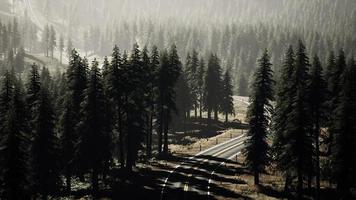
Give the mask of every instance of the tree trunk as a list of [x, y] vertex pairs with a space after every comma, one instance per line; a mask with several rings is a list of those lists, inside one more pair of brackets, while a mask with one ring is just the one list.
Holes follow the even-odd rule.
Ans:
[[211, 112], [210, 108], [208, 108], [207, 113], [208, 117], [207, 115], [208, 119], [207, 122], [208, 120], [208, 124], [210, 127], [211, 123]]
[[214, 120], [217, 121], [218, 121], [218, 114], [217, 110], [214, 110]]
[[316, 176], [316, 188], [315, 199], [318, 200], [320, 199], [320, 157], [319, 142], [320, 128], [319, 123], [317, 123], [316, 130], [315, 139], [316, 157], [316, 172], [315, 170]]
[[45, 193], [42, 195], [42, 198], [43, 200], [47, 200], [48, 199], [48, 195], [49, 194]]
[[165, 114], [166, 116], [165, 115], [164, 126], [164, 140], [163, 153], [166, 155], [168, 155], [168, 133], [169, 127], [168, 129], [169, 123], [169, 110], [167, 109]]
[[161, 155], [162, 153], [162, 141], [163, 125], [163, 105], [160, 105], [160, 111], [158, 121], [158, 147], [157, 146], [158, 150], [158, 154]]
[[299, 164], [297, 171], [297, 179], [298, 177], [297, 184], [297, 198], [298, 200], [302, 200], [303, 194], [302, 195], [303, 191], [303, 176], [300, 163]]
[[259, 172], [255, 171], [254, 174], [254, 183], [255, 185], [259, 185]]
[[289, 187], [291, 184], [291, 177], [289, 172], [288, 170], [286, 174], [285, 181], [284, 192], [287, 194], [289, 194], [289, 188], [291, 187]]
[[66, 189], [68, 193], [68, 196], [71, 192], [71, 177], [70, 173], [67, 173], [66, 176]]
[[228, 123], [228, 113], [225, 113], [225, 123]]
[[[308, 191], [311, 191], [312, 186], [312, 182], [313, 176], [312, 175], [312, 171], [310, 171], [308, 174]], [[309, 169], [311, 170], [313, 169]]]
[[201, 120], [202, 118], [203, 106], [203, 102], [201, 101], [200, 100], [199, 107], [199, 114]]
[[153, 126], [153, 122], [154, 114], [153, 109], [154, 111], [153, 105], [151, 110], [149, 122], [148, 140], [147, 153], [147, 157], [150, 158], [152, 157], [152, 142]]
[[98, 195], [98, 188], [99, 190], [98, 183], [98, 171], [96, 167], [95, 166], [92, 172], [92, 190], [94, 199], [97, 199]]
[[119, 126], [119, 148], [120, 164], [121, 168], [124, 168], [125, 164], [124, 150], [124, 146], [122, 145], [124, 144], [123, 140], [123, 136], [124, 132], [123, 134], [122, 115], [120, 110], [118, 116], [119, 124], [118, 122]]
[[196, 104], [194, 105], [195, 111], [195, 118], [197, 118], [197, 114], [198, 116], [197, 111], [197, 105]]

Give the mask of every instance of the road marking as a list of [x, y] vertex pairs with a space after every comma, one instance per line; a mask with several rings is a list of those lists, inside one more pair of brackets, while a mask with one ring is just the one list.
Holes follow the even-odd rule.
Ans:
[[[208, 184], [207, 191], [208, 189], [207, 194], [209, 200], [210, 198], [210, 184], [212, 181], [211, 176], [215, 174], [215, 172], [220, 166], [225, 164], [226, 161], [225, 161], [221, 163], [219, 163], [221, 164], [217, 166], [211, 174], [209, 180], [208, 179]], [[241, 151], [237, 153], [228, 158], [228, 160], [232, 159], [232, 158], [241, 154]]]
[[[246, 134], [241, 134], [241, 135], [233, 139], [226, 141], [222, 143], [209, 148], [205, 150], [200, 152], [194, 156], [188, 158], [188, 160], [191, 160], [209, 151], [211, 151], [222, 146], [239, 139], [243, 138], [245, 135]], [[185, 161], [175, 167], [173, 170], [171, 170], [167, 178], [166, 178], [162, 187], [160, 200], [164, 200], [163, 199], [164, 190], [171, 175], [172, 174], [180, 167], [186, 163], [188, 161]]]
[[[218, 156], [234, 148], [243, 144], [245, 142], [243, 141], [240, 142], [234, 145], [229, 147], [230, 148], [223, 149], [223, 150], [216, 153], [210, 156], [214, 157]], [[183, 189], [185, 192], [189, 191], [189, 181], [187, 180], [187, 182], [185, 184]], [[206, 159], [202, 161], [203, 163], [209, 160], [210, 159]], [[187, 179], [188, 179], [193, 175], [191, 174], [189, 174]], [[196, 167], [195, 166], [194, 171], [198, 169], [198, 167]], [[229, 157], [228, 159], [230, 159]], [[225, 164], [225, 161], [224, 162]]]

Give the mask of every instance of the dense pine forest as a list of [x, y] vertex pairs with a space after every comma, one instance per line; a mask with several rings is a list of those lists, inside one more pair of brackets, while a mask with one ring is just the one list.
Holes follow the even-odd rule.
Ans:
[[[183, 196], [186, 199], [356, 199], [356, 193], [356, 114], [356, 1], [348, 0], [279, 1], [251, 0], [204, 1], [174, 0], [170, 2], [162, 0], [77, 1], [4, 0], [0, 5], [0, 199], [8, 200], [45, 199], [142, 199], [182, 199], [179, 195], [171, 198], [166, 193], [180, 194], [189, 191], [188, 183], [197, 187]], [[244, 184], [252, 191], [250, 196], [237, 196], [247, 191], [226, 189], [224, 181], [233, 185]], [[212, 176], [222, 166], [233, 172], [220, 172], [215, 179], [220, 185], [210, 187]], [[203, 154], [239, 139], [242, 141], [212, 154]], [[224, 132], [229, 132], [231, 141], [219, 142]], [[230, 180], [226, 176], [239, 173], [240, 182]], [[180, 167], [195, 161], [198, 165], [179, 171]], [[193, 176], [202, 176], [203, 180], [187, 181]], [[177, 153], [177, 144], [189, 152]], [[204, 165], [212, 167], [205, 170], [211, 176], [205, 180]], [[179, 186], [169, 182], [172, 177], [179, 180]], [[242, 131], [235, 139], [230, 131]], [[232, 150], [237, 151], [225, 157], [219, 157]], [[197, 152], [192, 150], [191, 144], [199, 146]], [[267, 180], [273, 176], [272, 185], [267, 185]], [[130, 198], [124, 197], [129, 193], [137, 193]], [[215, 195], [210, 195], [210, 188], [215, 189]], [[204, 151], [204, 144], [213, 141]], [[201, 167], [203, 172], [193, 172]], [[181, 173], [174, 177], [175, 170]], [[254, 193], [269, 196], [264, 198]]]

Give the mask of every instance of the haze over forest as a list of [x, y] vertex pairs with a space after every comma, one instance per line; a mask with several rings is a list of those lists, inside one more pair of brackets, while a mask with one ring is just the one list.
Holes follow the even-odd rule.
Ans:
[[305, 42], [310, 55], [320, 54], [321, 61], [325, 62], [328, 51], [343, 48], [348, 55], [355, 55], [356, 41], [356, 2], [352, 0], [318, 0], [314, 1], [304, 0], [297, 1], [281, 0], [227, 0], [223, 2], [219, 0], [169, 0], [108, 0], [104, 1], [88, 0], [69, 0], [57, 1], [27, 0], [23, 1], [15, 0], [12, 8], [10, 1], [3, 0], [2, 12], [0, 14], [11, 18], [11, 14], [3, 14], [14, 12], [22, 24], [29, 20], [36, 25], [36, 31], [39, 41], [43, 30], [46, 25], [53, 25], [56, 31], [66, 39], [70, 38], [76, 48], [99, 56], [109, 55], [114, 44], [118, 45], [123, 50], [131, 50], [132, 44], [137, 43], [142, 47], [156, 45], [161, 49], [176, 43], [180, 56], [184, 59], [189, 51], [196, 50], [204, 57], [208, 57], [210, 53], [217, 53], [221, 60], [223, 68], [231, 69], [236, 87], [240, 78], [248, 80], [256, 64], [256, 58], [261, 54], [261, 49], [268, 48], [271, 54], [272, 62], [277, 70], [281, 63], [283, 53], [288, 46], [290, 41], [296, 42], [300, 37]]

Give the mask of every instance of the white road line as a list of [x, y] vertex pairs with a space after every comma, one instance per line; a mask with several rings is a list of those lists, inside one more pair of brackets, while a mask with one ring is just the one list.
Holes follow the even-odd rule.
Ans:
[[[238, 146], [239, 146], [245, 142], [243, 141], [241, 142], [240, 142], [227, 148], [220, 151], [210, 156], [214, 157], [218, 156]], [[191, 174], [189, 174], [187, 179], [188, 179], [185, 184], [183, 189], [185, 190], [183, 191], [189, 191], [189, 180], [188, 182], [189, 178], [193, 175]], [[205, 162], [209, 160], [210, 159], [204, 159], [202, 162], [204, 163]], [[199, 167], [195, 167], [194, 170], [197, 170], [198, 168]]]
[[[220, 163], [220, 165], [215, 168], [213, 172], [212, 172], [208, 181], [207, 192], [208, 200], [210, 197], [210, 183], [212, 182], [212, 178], [211, 178], [215, 173], [215, 172], [220, 166], [225, 164], [226, 162], [225, 160], [224, 162]], [[241, 154], [241, 151], [237, 153], [228, 158], [228, 160], [232, 159], [232, 158]]]
[[[200, 152], [194, 156], [188, 158], [188, 160], [191, 160], [209, 151], [213, 150], [226, 144], [234, 141], [240, 139], [246, 135], [244, 134], [241, 135], [235, 138], [224, 142], [218, 145], [216, 145], [212, 147]], [[171, 170], [167, 178], [166, 178], [162, 187], [160, 200], [163, 200], [164, 191], [167, 184], [169, 177], [170, 179], [171, 174], [173, 174], [180, 166], [184, 165], [187, 161], [185, 161], [175, 167], [173, 170]]]

